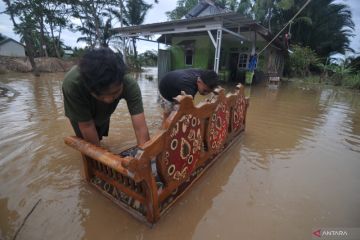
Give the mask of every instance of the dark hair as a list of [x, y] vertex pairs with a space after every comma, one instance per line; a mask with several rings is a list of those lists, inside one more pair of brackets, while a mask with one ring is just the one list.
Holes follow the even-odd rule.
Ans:
[[124, 76], [126, 73], [126, 66], [122, 58], [121, 52], [116, 54], [109, 48], [100, 48], [98, 49], [94, 49], [89, 51], [84, 54], [79, 63], [79, 67], [81, 75], [85, 83], [85, 85], [89, 90], [97, 95], [99, 95], [104, 91], [108, 89], [112, 84], [116, 83], [120, 84], [123, 82]]
[[218, 76], [216, 72], [212, 70], [205, 70], [200, 74], [200, 78], [210, 89], [214, 89], [218, 84]]

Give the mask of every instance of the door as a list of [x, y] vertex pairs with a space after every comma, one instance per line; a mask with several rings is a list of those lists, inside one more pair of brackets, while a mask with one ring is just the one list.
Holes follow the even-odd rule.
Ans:
[[169, 50], [163, 50], [159, 49], [158, 52], [158, 85], [160, 80], [167, 72], [169, 72], [171, 68], [171, 55]]
[[238, 61], [239, 57], [239, 53], [233, 52], [234, 53], [230, 53], [229, 58], [229, 69], [230, 73], [229, 80], [232, 81], [236, 81], [237, 77]]

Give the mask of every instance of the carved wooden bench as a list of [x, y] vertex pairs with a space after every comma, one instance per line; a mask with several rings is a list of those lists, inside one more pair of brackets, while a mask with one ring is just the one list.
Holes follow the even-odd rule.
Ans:
[[64, 139], [66, 144], [74, 148], [82, 153], [86, 180], [94, 186], [110, 199], [135, 217], [151, 225], [158, 221], [176, 201], [206, 170], [232, 144], [244, 129], [248, 100], [244, 96], [244, 87], [239, 84], [236, 88], [234, 93], [225, 94], [224, 89], [220, 88], [216, 89], [214, 97], [194, 106], [192, 96], [178, 96], [176, 99], [179, 104], [179, 109], [171, 113], [164, 123], [163, 127], [147, 142], [139, 147], [135, 156], [121, 157], [121, 154], [113, 153], [101, 147], [95, 146], [77, 137], [68, 137]]

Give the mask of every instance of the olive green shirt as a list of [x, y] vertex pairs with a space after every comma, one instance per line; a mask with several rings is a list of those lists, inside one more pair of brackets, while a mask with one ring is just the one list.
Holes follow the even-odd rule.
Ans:
[[95, 125], [100, 126], [108, 121], [109, 121], [111, 115], [115, 110], [119, 102], [122, 98], [126, 100], [127, 105], [130, 115], [136, 115], [144, 112], [140, 88], [135, 80], [127, 76], [126, 75], [123, 81], [123, 91], [120, 97], [116, 99], [113, 103], [108, 104], [98, 100], [91, 95], [90, 91], [86, 88], [77, 66], [74, 66], [65, 76], [62, 86], [64, 101], [65, 116], [66, 116], [73, 122], [84, 122], [92, 120], [95, 122]]

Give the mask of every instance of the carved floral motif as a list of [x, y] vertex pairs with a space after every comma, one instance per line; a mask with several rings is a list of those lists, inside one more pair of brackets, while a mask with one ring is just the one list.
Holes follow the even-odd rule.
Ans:
[[236, 99], [236, 102], [234, 108], [232, 117], [232, 121], [233, 131], [236, 131], [241, 130], [244, 126], [244, 113], [246, 109], [246, 103], [245, 98], [244, 96], [240, 96], [240, 97]]
[[214, 112], [211, 117], [209, 124], [209, 144], [211, 148], [212, 149], [216, 152], [220, 151], [222, 146], [223, 146], [227, 137], [229, 120], [229, 111], [226, 104], [224, 102], [220, 102], [217, 106]]
[[178, 181], [187, 178], [193, 170], [196, 163], [200, 156], [200, 152], [202, 139], [201, 135], [200, 126], [200, 119], [196, 117], [191, 114], [188, 114], [181, 117], [179, 121], [170, 129], [170, 137], [167, 142], [168, 146], [165, 146], [165, 150], [163, 160], [166, 166], [166, 172], [165, 177], [174, 180]]

